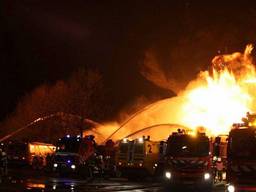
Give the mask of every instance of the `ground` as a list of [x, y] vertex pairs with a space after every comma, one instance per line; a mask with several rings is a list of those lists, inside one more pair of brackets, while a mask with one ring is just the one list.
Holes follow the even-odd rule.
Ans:
[[[67, 192], [65, 191], [75, 192], [79, 191], [84, 192], [108, 192], [112, 191], [121, 192], [163, 192], [167, 191], [162, 183], [148, 179], [144, 181], [139, 181], [133, 182], [127, 180], [123, 178], [113, 178], [105, 179], [101, 178], [91, 179], [83, 179], [75, 176], [65, 177], [60, 177], [56, 175], [46, 174], [41, 171], [32, 171], [28, 169], [20, 168], [9, 170], [8, 176], [1, 179], [0, 190], [6, 192], [35, 191], [60, 191]], [[213, 192], [219, 192], [224, 191], [224, 185], [215, 185]], [[193, 187], [186, 189], [186, 191], [198, 191], [193, 189]], [[168, 190], [169, 191], [173, 190]]]

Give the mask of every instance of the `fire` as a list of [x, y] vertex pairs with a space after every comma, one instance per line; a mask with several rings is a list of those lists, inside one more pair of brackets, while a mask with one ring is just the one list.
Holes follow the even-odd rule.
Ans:
[[[204, 71], [199, 74], [197, 78], [189, 83], [185, 89], [179, 92], [177, 96], [154, 103], [137, 113], [124, 123], [110, 130], [115, 130], [115, 134], [110, 133], [106, 134], [106, 129], [104, 129], [104, 138], [108, 138], [111, 134], [112, 139], [117, 140], [123, 138], [132, 133], [156, 125], [168, 124], [173, 125], [178, 125], [195, 130], [199, 127], [204, 127], [209, 135], [227, 134], [234, 122], [239, 122], [245, 116], [246, 112], [251, 112], [255, 111], [255, 98], [256, 94], [255, 90], [256, 86], [256, 76], [255, 69], [251, 55], [252, 49], [253, 49], [252, 45], [248, 45], [243, 53], [238, 53], [238, 52], [228, 55], [220, 55], [215, 57], [212, 61], [212, 71]], [[159, 139], [166, 135], [167, 139], [166, 131], [161, 132], [161, 126], [156, 126], [157, 131], [154, 131], [154, 138], [158, 137]], [[96, 130], [100, 133], [102, 128]], [[145, 135], [148, 133], [144, 131]]]
[[186, 100], [182, 107], [184, 118], [184, 124], [195, 129], [197, 127], [202, 126], [206, 128], [209, 134], [217, 135], [218, 134], [227, 134], [229, 131], [232, 123], [242, 120], [240, 119], [247, 113], [245, 112], [251, 111], [252, 99], [246, 88], [246, 84], [243, 84], [243, 82], [237, 81], [235, 77], [232, 73], [225, 69], [225, 70], [220, 73], [214, 72], [213, 78], [205, 71], [204, 76], [206, 83], [199, 82], [199, 84], [194, 88], [190, 90], [185, 91], [183, 96]]
[[192, 88], [187, 88], [183, 94], [187, 101], [183, 104], [184, 124], [193, 128], [200, 126], [202, 126], [206, 128], [209, 134], [217, 135], [218, 134], [227, 134], [229, 131], [232, 123], [240, 121], [243, 116], [245, 116], [246, 112], [254, 110], [254, 100], [255, 94], [252, 90], [256, 87], [254, 86], [255, 78], [255, 69], [251, 57], [252, 45], [248, 45], [245, 50], [244, 54], [238, 53], [227, 55], [216, 56], [213, 60], [213, 74], [210, 76], [208, 71], [200, 73], [200, 78], [197, 79]]

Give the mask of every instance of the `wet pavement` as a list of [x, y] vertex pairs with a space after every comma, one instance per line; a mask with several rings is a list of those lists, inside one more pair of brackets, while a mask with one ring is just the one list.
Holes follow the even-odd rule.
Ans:
[[[61, 177], [38, 171], [36, 172], [29, 170], [19, 169], [9, 171], [8, 177], [2, 178], [0, 185], [0, 191], [7, 192], [16, 192], [29, 191], [33, 192], [36, 191], [41, 192], [52, 191], [75, 192], [79, 191], [84, 192], [108, 192], [112, 191], [125, 192], [163, 192], [168, 190], [163, 187], [164, 185], [160, 182], [156, 182], [151, 179], [144, 181], [132, 182], [127, 180], [123, 178], [112, 178], [106, 179], [102, 178], [90, 179], [85, 179], [74, 177]], [[214, 187], [214, 192], [220, 191], [224, 191], [223, 185], [219, 185]], [[185, 191], [198, 191], [191, 188]]]

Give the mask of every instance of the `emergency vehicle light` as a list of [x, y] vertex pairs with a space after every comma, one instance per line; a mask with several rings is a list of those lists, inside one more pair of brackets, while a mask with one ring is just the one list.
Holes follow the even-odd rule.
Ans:
[[71, 168], [74, 169], [77, 167], [75, 165], [71, 165]]
[[71, 169], [75, 169], [77, 167], [75, 165], [71, 165]]
[[165, 176], [167, 179], [171, 179], [171, 172], [167, 171], [166, 173], [165, 171]]
[[211, 176], [209, 173], [205, 173], [204, 176], [204, 178], [205, 180], [209, 180]]
[[227, 189], [228, 191], [229, 192], [235, 192], [235, 187], [233, 185], [229, 185]]

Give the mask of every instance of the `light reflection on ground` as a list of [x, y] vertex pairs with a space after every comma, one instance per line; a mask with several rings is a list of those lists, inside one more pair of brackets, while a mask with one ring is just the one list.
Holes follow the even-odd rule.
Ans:
[[[151, 179], [147, 179], [143, 181], [133, 182], [127, 180], [123, 178], [111, 178], [107, 179], [101, 178], [94, 179], [70, 178], [58, 177], [51, 175], [39, 174], [26, 174], [29, 172], [23, 171], [18, 170], [13, 172], [11, 171], [11, 175], [2, 179], [0, 185], [0, 191], [13, 192], [21, 191], [34, 192], [49, 192], [47, 191], [56, 192], [75, 192], [79, 191], [86, 192], [108, 192], [112, 191], [121, 192], [162, 192], [166, 191], [163, 184], [155, 181]], [[224, 191], [224, 187], [218, 187], [213, 191]], [[189, 192], [193, 191], [190, 187]]]

